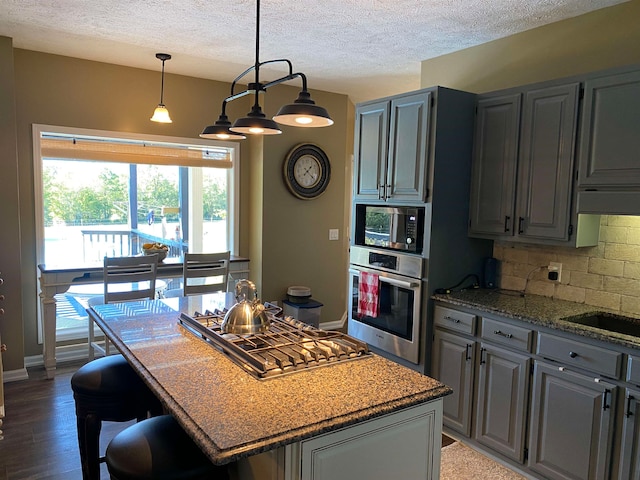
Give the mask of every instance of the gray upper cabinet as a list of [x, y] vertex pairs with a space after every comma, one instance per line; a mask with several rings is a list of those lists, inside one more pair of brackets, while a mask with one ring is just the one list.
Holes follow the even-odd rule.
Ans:
[[490, 237], [542, 243], [556, 242], [561, 244], [569, 241], [574, 229], [571, 215], [573, 187], [572, 189], [578, 116], [579, 82], [563, 85], [548, 86], [507, 95], [481, 97], [478, 103], [472, 183], [469, 234], [473, 236]]
[[386, 181], [386, 167], [388, 134], [389, 102], [384, 101], [376, 103], [358, 106], [356, 110], [355, 139], [355, 176], [354, 195], [360, 198], [377, 200], [381, 198], [383, 186]]
[[584, 106], [584, 115], [581, 132], [578, 179], [578, 186], [587, 188], [594, 187], [640, 187], [640, 136], [637, 131], [640, 126], [640, 71], [636, 71], [588, 79], [585, 83]]
[[370, 103], [360, 104], [356, 109], [354, 183], [354, 199], [362, 201], [391, 201], [424, 202], [427, 191], [427, 170], [429, 150], [431, 91], [419, 91], [410, 94]]
[[477, 112], [474, 142], [474, 154], [472, 170], [470, 208], [470, 234], [511, 235], [512, 229], [515, 195], [516, 168], [518, 147], [521, 94], [479, 98], [477, 105]]
[[570, 233], [570, 217], [578, 111], [579, 83], [569, 84], [530, 91], [526, 93], [522, 121], [518, 182], [518, 215], [517, 234], [526, 237], [568, 241]]

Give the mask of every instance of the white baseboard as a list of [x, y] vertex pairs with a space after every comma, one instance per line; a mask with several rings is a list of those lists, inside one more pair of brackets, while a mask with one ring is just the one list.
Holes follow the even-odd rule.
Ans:
[[[65, 346], [60, 346], [56, 347], [56, 361], [58, 364], [68, 362], [80, 361], [88, 359], [88, 347], [87, 343], [80, 343], [82, 344], [77, 344]], [[30, 367], [43, 366], [44, 362], [42, 354], [33, 356], [25, 357], [25, 367]]]
[[346, 326], [347, 318], [347, 313], [346, 310], [343, 314], [341, 319], [329, 322], [324, 322], [320, 323], [319, 327], [324, 330], [338, 330], [342, 329]]
[[11, 370], [2, 372], [3, 383], [7, 383], [16, 381], [25, 380], [29, 378], [26, 368], [21, 368], [23, 369]]

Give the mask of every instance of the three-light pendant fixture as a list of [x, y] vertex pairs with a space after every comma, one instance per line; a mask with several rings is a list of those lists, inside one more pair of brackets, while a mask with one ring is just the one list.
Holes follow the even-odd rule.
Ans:
[[[307, 89], [307, 77], [301, 72], [294, 72], [291, 61], [287, 59], [277, 59], [261, 62], [259, 58], [260, 8], [260, 0], [256, 0], [256, 6], [255, 63], [236, 77], [232, 83], [230, 95], [223, 100], [220, 116], [215, 123], [204, 128], [199, 137], [206, 138], [228, 140], [240, 140], [246, 138], [246, 135], [271, 135], [283, 133], [278, 124], [299, 127], [320, 127], [329, 126], [334, 123], [325, 108], [316, 105]], [[302, 81], [302, 89], [297, 98], [293, 103], [282, 106], [276, 115], [270, 120], [263, 112], [259, 103], [259, 95], [265, 92], [268, 88], [299, 77]], [[226, 114], [227, 103], [250, 94], [254, 94], [254, 102], [250, 112], [244, 117], [238, 119], [232, 124]], [[262, 84], [260, 77], [260, 68], [265, 64], [285, 63], [288, 68], [288, 74], [277, 79]], [[238, 82], [251, 72], [254, 72], [254, 81], [249, 83], [246, 90], [236, 93], [235, 89]], [[163, 54], [155, 55], [163, 61], [163, 83], [164, 81], [164, 61], [170, 59], [171, 55]], [[163, 108], [168, 119], [168, 112], [164, 106], [161, 90], [161, 101], [156, 110]]]

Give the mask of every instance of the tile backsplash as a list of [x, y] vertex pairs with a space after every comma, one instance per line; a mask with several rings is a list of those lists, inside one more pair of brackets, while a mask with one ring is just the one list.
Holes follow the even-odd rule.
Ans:
[[[499, 287], [503, 289], [524, 291], [528, 293], [588, 304], [598, 308], [604, 308], [640, 316], [640, 216], [603, 215], [601, 216], [599, 246], [578, 248], [515, 244], [508, 242], [495, 242], [493, 254], [500, 261], [499, 276]], [[562, 264], [560, 283], [547, 280], [549, 262], [557, 262]]]

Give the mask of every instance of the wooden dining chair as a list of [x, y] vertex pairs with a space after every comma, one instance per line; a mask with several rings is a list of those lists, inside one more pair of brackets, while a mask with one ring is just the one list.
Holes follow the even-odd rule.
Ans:
[[[104, 257], [103, 275], [104, 279], [104, 291], [103, 296], [88, 300], [89, 306], [105, 303], [113, 303], [145, 299], [154, 299], [156, 294], [156, 282], [158, 259], [158, 254], [153, 255], [118, 257]], [[109, 356], [109, 342], [105, 339], [104, 347], [95, 341], [95, 329], [94, 322], [89, 318], [89, 360], [93, 360], [96, 351]]]
[[[89, 362], [76, 371], [72, 377], [71, 383], [76, 409], [78, 442], [83, 476], [83, 480], [100, 480], [100, 463], [105, 461], [104, 456], [100, 456], [100, 435], [102, 423], [106, 421], [115, 422], [124, 422], [136, 419], [140, 421], [163, 412], [163, 407], [150, 389], [122, 355], [109, 355], [109, 342], [105, 335], [104, 347], [95, 341], [94, 322], [89, 318]], [[105, 257], [103, 270], [104, 284], [103, 297], [89, 300], [89, 306], [104, 303], [112, 303], [155, 298], [158, 254], [124, 257]], [[105, 357], [93, 359], [96, 351], [103, 353]]]
[[185, 296], [217, 292], [218, 291], [226, 291], [229, 271], [230, 251], [216, 253], [184, 253], [182, 288], [178, 289], [169, 290], [164, 293], [165, 297]]

